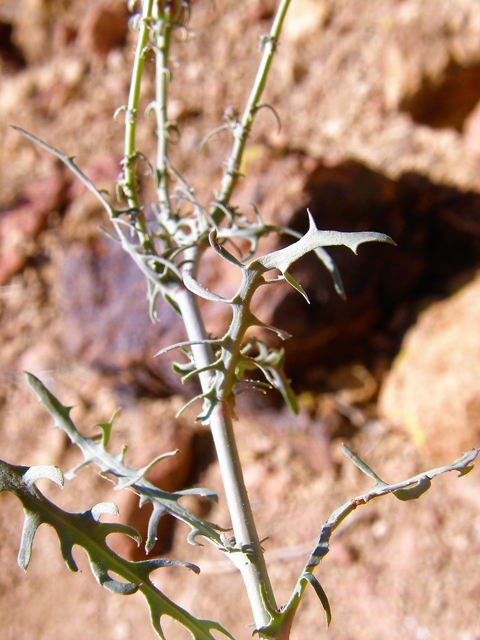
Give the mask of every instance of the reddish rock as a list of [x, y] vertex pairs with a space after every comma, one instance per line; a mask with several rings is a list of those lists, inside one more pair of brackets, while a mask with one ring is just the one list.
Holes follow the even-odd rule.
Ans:
[[104, 59], [112, 49], [122, 47], [125, 43], [128, 30], [128, 15], [126, 3], [110, 2], [104, 2], [92, 5], [80, 27], [79, 36], [79, 40], [82, 48], [88, 57]]
[[149, 317], [145, 278], [127, 254], [113, 241], [101, 238], [94, 244], [74, 243], [65, 255], [62, 279], [62, 305], [65, 316], [63, 343], [69, 352], [84, 363], [105, 373], [114, 375], [124, 391], [147, 395], [160, 396], [174, 392], [186, 394], [192, 393], [192, 386], [182, 385], [180, 377], [172, 372], [170, 365], [171, 360], [179, 357], [177, 353], [155, 358], [155, 354], [163, 347], [187, 339], [181, 322], [171, 307], [161, 299], [156, 302], [160, 320], [153, 324]]
[[478, 389], [480, 376], [480, 280], [478, 277], [452, 298], [433, 304], [421, 314], [417, 322], [406, 335], [402, 349], [385, 381], [380, 395], [379, 408], [381, 416], [397, 426], [410, 432], [415, 440], [436, 463], [446, 463], [460, 456], [464, 451], [480, 445], [480, 398]]
[[466, 149], [470, 156], [478, 160], [480, 159], [480, 102], [478, 102], [476, 106], [470, 114], [465, 122], [463, 131], [466, 145]]
[[67, 195], [68, 179], [64, 172], [60, 170], [48, 177], [37, 182], [26, 190], [20, 202], [12, 208], [6, 211], [0, 212], [0, 286], [6, 284], [12, 276], [22, 268], [34, 250], [32, 243], [46, 226], [49, 214], [63, 207], [67, 201]]

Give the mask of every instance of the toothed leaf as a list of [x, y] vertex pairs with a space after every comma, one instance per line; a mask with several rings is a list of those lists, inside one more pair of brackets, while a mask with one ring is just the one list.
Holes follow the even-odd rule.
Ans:
[[168, 559], [159, 559], [135, 562], [124, 559], [109, 548], [106, 538], [112, 533], [125, 533], [134, 537], [138, 537], [137, 531], [125, 525], [99, 522], [101, 514], [116, 512], [116, 507], [111, 503], [100, 503], [91, 510], [83, 513], [70, 513], [63, 510], [45, 498], [35, 485], [34, 476], [37, 480], [46, 475], [40, 473], [38, 468], [30, 471], [28, 467], [19, 467], [0, 461], [0, 492], [7, 491], [14, 493], [22, 502], [25, 513], [25, 518], [19, 555], [19, 564], [25, 571], [30, 562], [35, 534], [39, 526], [45, 523], [53, 527], [60, 541], [62, 554], [68, 567], [73, 571], [78, 570], [72, 555], [73, 546], [80, 546], [87, 552], [92, 572], [100, 585], [114, 593], [127, 596], [139, 591], [143, 594], [149, 607], [153, 627], [163, 639], [160, 621], [163, 616], [171, 617], [188, 629], [194, 640], [217, 640], [211, 631], [216, 631], [233, 640], [232, 636], [218, 623], [196, 618], [165, 596], [151, 581], [150, 574], [155, 570], [163, 567], [172, 566], [184, 567], [198, 573], [198, 567], [189, 563]]
[[151, 462], [141, 469], [137, 470], [137, 473], [128, 478], [123, 479], [119, 479], [117, 486], [116, 485], [115, 490], [121, 490], [129, 487], [143, 479], [148, 471], [159, 462], [166, 458], [171, 457], [180, 453], [180, 450], [176, 450], [158, 456]]
[[165, 513], [165, 509], [156, 505], [155, 504], [148, 523], [147, 538], [145, 548], [147, 554], [152, 550], [158, 538], [156, 537], [158, 525], [160, 519]]
[[271, 622], [257, 631], [267, 638], [279, 637], [277, 631], [288, 629], [294, 617], [304, 593], [308, 582], [313, 585], [324, 607], [328, 625], [332, 617], [326, 593], [313, 575], [314, 570], [328, 553], [332, 534], [349, 515], [360, 506], [366, 504], [374, 499], [391, 493], [397, 497], [400, 491], [401, 499], [412, 499], [417, 497], [428, 489], [431, 480], [437, 476], [452, 471], [458, 471], [460, 476], [464, 470], [470, 470], [480, 450], [476, 449], [471, 450], [449, 465], [431, 470], [400, 483], [390, 485], [381, 481], [377, 475], [354, 453], [344, 445], [343, 451], [356, 465], [361, 471], [372, 478], [375, 482], [375, 487], [369, 492], [350, 500], [334, 511], [328, 520], [323, 526], [317, 543], [307, 562], [288, 602], [279, 612], [270, 610]]
[[91, 510], [92, 515], [95, 520], [99, 522], [101, 515], [106, 514], [114, 515], [118, 515], [119, 511], [118, 507], [115, 503], [111, 502], [102, 502], [94, 506]]
[[202, 497], [208, 498], [218, 503], [218, 495], [214, 492], [208, 489], [199, 487], [195, 487], [193, 488], [179, 491], [174, 494], [180, 498], [181, 497], [190, 495], [194, 495]]
[[335, 263], [327, 251], [322, 248], [317, 248], [315, 251], [315, 256], [322, 261], [324, 265], [330, 273], [333, 281], [335, 290], [341, 298], [345, 299], [346, 295], [340, 273]]
[[[120, 455], [113, 455], [107, 451], [103, 443], [81, 435], [70, 418], [70, 409], [62, 405], [50, 392], [39, 379], [31, 374], [27, 374], [28, 381], [54, 420], [56, 427], [62, 429], [74, 444], [79, 447], [85, 460], [72, 471], [64, 476], [68, 479], [73, 477], [75, 471], [84, 465], [92, 463], [98, 466], [102, 474], [112, 474], [123, 487], [131, 486], [142, 497], [144, 502], [150, 502], [154, 507], [153, 517], [157, 518], [159, 513], [168, 513], [189, 526], [195, 535], [201, 535], [208, 539], [219, 548], [224, 548], [220, 537], [214, 526], [191, 513], [177, 502], [182, 495], [165, 492], [160, 490], [143, 477], [150, 466], [173, 453], [164, 454], [142, 469], [135, 469], [126, 465], [124, 461], [125, 447]], [[150, 549], [155, 538], [158, 519], [153, 521], [152, 525], [149, 529], [147, 543]], [[190, 542], [193, 537], [188, 536]], [[153, 529], [155, 523], [155, 532]]]
[[101, 439], [102, 437], [102, 442], [103, 448], [107, 446], [110, 438], [111, 432], [114, 422], [120, 411], [118, 408], [107, 423], [98, 423], [95, 425], [102, 430]]
[[223, 259], [240, 268], [243, 269], [244, 265], [240, 262], [230, 253], [221, 245], [217, 241], [217, 231], [214, 227], [209, 235], [210, 244], [216, 253], [222, 257]]
[[296, 242], [289, 246], [262, 257], [258, 258], [248, 265], [248, 269], [261, 265], [265, 270], [278, 269], [284, 274], [292, 264], [306, 254], [319, 248], [342, 245], [349, 248], [356, 254], [359, 245], [366, 242], [377, 241], [394, 244], [390, 237], [384, 234], [375, 232], [355, 232], [349, 233], [334, 231], [319, 231], [316, 226], [313, 216], [308, 212], [310, 226], [308, 232]]

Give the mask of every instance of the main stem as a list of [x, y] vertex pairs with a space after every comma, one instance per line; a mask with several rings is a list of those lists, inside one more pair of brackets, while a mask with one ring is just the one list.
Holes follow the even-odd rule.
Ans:
[[[276, 608], [274, 597], [244, 480], [233, 428], [231, 411], [228, 404], [221, 402], [213, 410], [210, 420], [210, 426], [219, 462], [237, 548], [233, 553], [238, 554], [239, 560], [232, 556], [243, 577], [257, 628], [265, 626], [270, 622], [270, 615], [267, 611], [263, 597], [265, 592], [271, 608]], [[175, 297], [183, 317], [189, 340], [194, 341], [204, 340], [208, 338], [198, 306], [196, 297], [185, 289], [180, 289]], [[213, 355], [210, 345], [198, 344], [192, 346], [196, 367], [200, 368], [212, 363]], [[202, 372], [199, 377], [203, 392], [210, 390], [211, 376], [210, 372]], [[243, 547], [247, 553], [241, 551]]]

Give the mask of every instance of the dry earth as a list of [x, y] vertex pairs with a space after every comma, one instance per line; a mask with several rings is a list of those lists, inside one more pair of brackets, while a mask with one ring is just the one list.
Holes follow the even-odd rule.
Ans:
[[[300, 264], [296, 274], [313, 300], [309, 308], [286, 291], [258, 300], [258, 313], [295, 335], [287, 346], [290, 375], [301, 399], [302, 415], [294, 422], [273, 399], [245, 401], [237, 428], [245, 474], [279, 602], [286, 600], [322, 525], [333, 509], [366, 489], [365, 479], [341, 456], [340, 441], [346, 438], [385, 480], [396, 481], [459, 457], [465, 448], [480, 445], [478, 380], [480, 373], [478, 266], [480, 262], [480, 14], [476, 0], [293, 0], [265, 96], [283, 121], [280, 133], [270, 111], [260, 111], [242, 169], [246, 172], [233, 201], [246, 211], [253, 202], [268, 220], [305, 229], [305, 208], [309, 205], [320, 227], [347, 230], [373, 229], [391, 234], [398, 247], [363, 247], [358, 258], [336, 251], [348, 294], [347, 302], [337, 300], [327, 277], [313, 261]], [[65, 404], [75, 405], [73, 416], [85, 433], [123, 406], [111, 448], [129, 443], [129, 459], [139, 467], [159, 453], [179, 446], [184, 453], [152, 478], [167, 490], [193, 483], [219, 490], [218, 506], [192, 500], [191, 507], [217, 523], [229, 525], [221, 483], [209, 436], [188, 413], [177, 427], [173, 415], [192, 390], [181, 387], [166, 362], [152, 359], [159, 347], [184, 336], [173, 315], [162, 305], [159, 325], [149, 325], [142, 278], [97, 230], [105, 221], [95, 201], [57, 162], [8, 127], [17, 124], [71, 155], [99, 187], [113, 188], [123, 151], [122, 120], [112, 121], [112, 112], [126, 101], [135, 35], [127, 31], [125, 3], [70, 0], [0, 0], [0, 384], [0, 458], [19, 464], [56, 464], [66, 471], [79, 459], [28, 390], [22, 371], [37, 373]], [[402, 504], [389, 497], [357, 511], [339, 533], [318, 575], [331, 600], [334, 618], [328, 633], [314, 592], [307, 595], [292, 637], [336, 640], [480, 640], [480, 476], [477, 471], [465, 478], [442, 477], [420, 502]], [[225, 132], [198, 149], [202, 137], [221, 123], [225, 108], [243, 106], [257, 66], [259, 35], [269, 30], [274, 1], [197, 0], [191, 17], [196, 39], [174, 46], [181, 65], [173, 74], [170, 117], [178, 122], [183, 136], [172, 152], [173, 164], [194, 183], [200, 199], [210, 201], [232, 142]], [[15, 565], [23, 515], [13, 496], [2, 494], [0, 501], [0, 622], [4, 640], [42, 640], [154, 638], [141, 596], [115, 597], [96, 585], [81, 551], [75, 554], [84, 572], [71, 575], [64, 566], [53, 531], [41, 528], [27, 576]], [[157, 583], [167, 594], [200, 617], [217, 618], [239, 639], [250, 637], [248, 606], [238, 574], [207, 548], [188, 548], [185, 529], [164, 523], [157, 552], [197, 563], [203, 569], [199, 578], [177, 569], [158, 571]], [[136, 511], [132, 495], [120, 495], [91, 471], [85, 470], [61, 493], [45, 484], [44, 490], [66, 508], [80, 512], [108, 498], [119, 502], [123, 519], [131, 523]], [[219, 292], [232, 288], [230, 275], [211, 263], [202, 274]], [[154, 155], [154, 123], [144, 120], [137, 144], [147, 157]], [[152, 98], [154, 76], [148, 68], [141, 98], [145, 107]], [[205, 309], [209, 330], [218, 331], [224, 319], [216, 310]], [[182, 630], [165, 624], [167, 638], [187, 638]], [[139, 552], [116, 539], [114, 547], [136, 558]]]

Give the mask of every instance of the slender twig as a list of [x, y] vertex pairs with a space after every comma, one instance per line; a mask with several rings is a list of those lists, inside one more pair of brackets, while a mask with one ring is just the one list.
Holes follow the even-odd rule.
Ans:
[[171, 228], [172, 210], [170, 202], [167, 157], [169, 136], [167, 112], [168, 87], [171, 73], [168, 66], [170, 45], [170, 39], [172, 27], [165, 15], [159, 15], [158, 3], [155, 3], [155, 11], [158, 22], [157, 26], [155, 56], [156, 68], [156, 87], [155, 110], [157, 121], [157, 165], [156, 170], [157, 190], [162, 224], [167, 228]]
[[[249, 136], [256, 112], [261, 106], [260, 101], [271, 65], [290, 0], [282, 0], [278, 9], [269, 35], [262, 39], [263, 53], [262, 60], [241, 121], [234, 131], [234, 143], [231, 155], [228, 159], [221, 186], [221, 192], [217, 200], [220, 205], [227, 206], [240, 175], [239, 171], [246, 143]], [[212, 217], [217, 224], [224, 214], [221, 206], [215, 203], [212, 212]]]
[[139, 200], [136, 173], [137, 152], [136, 147], [136, 129], [138, 114], [141, 82], [146, 57], [148, 50], [148, 43], [151, 26], [154, 0], [144, 0], [139, 37], [135, 54], [128, 103], [125, 114], [125, 154], [123, 162], [124, 177], [122, 183], [122, 189], [127, 199], [129, 208], [138, 210], [137, 224], [139, 231], [139, 239], [144, 249], [150, 253], [153, 249], [152, 244], [146, 233], [146, 228], [144, 216]]

